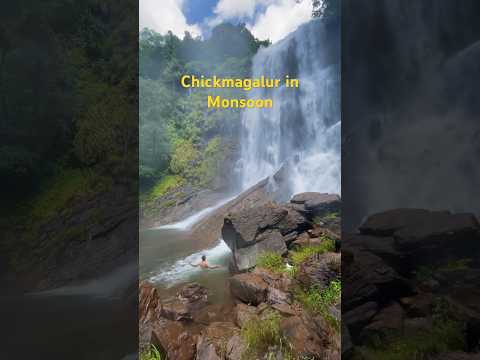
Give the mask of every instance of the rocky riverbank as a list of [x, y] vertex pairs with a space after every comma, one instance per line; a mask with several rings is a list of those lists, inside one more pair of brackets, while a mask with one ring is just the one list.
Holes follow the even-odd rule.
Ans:
[[140, 283], [139, 319], [141, 348], [144, 353], [149, 351], [151, 343], [170, 359], [181, 360], [199, 359], [206, 360], [221, 359], [232, 360], [255, 359], [340, 359], [340, 256], [338, 252], [340, 232], [340, 198], [335, 195], [312, 193], [295, 195], [289, 203], [281, 204], [271, 201], [256, 202], [233, 209], [224, 216], [222, 230], [223, 238], [232, 251], [230, 289], [234, 305], [209, 304], [208, 290], [195, 283], [186, 284], [174, 298], [162, 299], [153, 285], [147, 282]]
[[416, 209], [398, 209], [370, 216], [359, 229], [358, 233], [344, 236], [342, 241], [343, 249], [343, 289], [342, 357], [349, 359], [430, 359], [434, 360], [479, 359], [480, 341], [480, 225], [473, 214], [453, 214], [447, 211], [431, 211]]

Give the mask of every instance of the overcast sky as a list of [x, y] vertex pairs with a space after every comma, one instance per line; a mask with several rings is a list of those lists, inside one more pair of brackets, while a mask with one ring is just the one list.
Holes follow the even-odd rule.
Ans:
[[223, 21], [229, 21], [235, 23], [244, 22], [250, 30], [254, 36], [262, 40], [267, 38], [274, 42], [278, 41], [294, 30], [300, 25], [311, 19], [312, 7], [312, 0], [140, 0], [140, 15], [139, 19], [140, 29], [147, 27], [163, 34], [170, 30], [179, 37], [183, 37], [184, 32], [188, 31], [195, 36], [199, 35], [205, 36], [211, 28]]

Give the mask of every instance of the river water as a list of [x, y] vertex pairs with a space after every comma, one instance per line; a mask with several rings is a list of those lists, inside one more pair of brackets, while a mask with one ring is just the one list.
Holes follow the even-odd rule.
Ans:
[[[199, 283], [208, 289], [210, 302], [215, 303], [224, 303], [229, 301], [228, 280], [230, 276], [228, 265], [231, 253], [227, 245], [220, 239], [210, 248], [204, 249], [202, 241], [191, 234], [188, 230], [168, 229], [157, 228], [140, 231], [140, 280], [148, 280], [156, 286], [162, 298], [173, 296], [181, 285], [194, 281]], [[190, 263], [199, 263], [202, 255], [206, 255], [208, 262], [212, 265], [220, 265], [220, 269], [211, 269], [207, 270], [191, 266]]]

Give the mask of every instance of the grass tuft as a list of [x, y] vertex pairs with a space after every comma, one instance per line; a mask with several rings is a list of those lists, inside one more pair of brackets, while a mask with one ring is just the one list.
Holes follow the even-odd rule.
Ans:
[[290, 348], [281, 334], [280, 327], [281, 317], [279, 313], [270, 309], [262, 319], [257, 318], [253, 318], [245, 323], [241, 330], [241, 334], [246, 343], [246, 350], [242, 357], [244, 360], [255, 358], [257, 355], [266, 353], [270, 347], [278, 347], [286, 357], [288, 359], [291, 354]]
[[334, 240], [327, 237], [323, 237], [322, 243], [318, 245], [311, 245], [303, 247], [297, 250], [292, 252], [291, 258], [295, 266], [298, 266], [311, 256], [317, 254], [322, 254], [327, 252], [331, 252], [335, 250], [335, 244]]
[[329, 307], [335, 305], [340, 301], [341, 295], [341, 280], [335, 280], [330, 282], [329, 286], [323, 289], [317, 286], [312, 287], [306, 291], [300, 291], [296, 294], [296, 298], [310, 313], [322, 315], [333, 328], [338, 331], [340, 327], [337, 320], [330, 314]]
[[150, 350], [148, 350], [140, 354], [140, 360], [167, 360], [167, 357], [163, 355], [162, 354], [154, 345], [151, 345], [151, 346]]
[[257, 256], [256, 265], [260, 267], [264, 268], [276, 273], [281, 273], [287, 271], [286, 266], [282, 257], [280, 254], [273, 252], [263, 252]]

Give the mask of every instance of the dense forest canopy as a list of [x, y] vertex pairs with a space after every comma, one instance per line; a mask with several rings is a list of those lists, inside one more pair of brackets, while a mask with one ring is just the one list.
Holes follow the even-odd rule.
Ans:
[[[170, 32], [164, 35], [159, 34], [149, 29], [142, 30], [139, 37], [140, 95], [140, 167], [139, 172], [141, 189], [145, 192], [150, 191], [150, 199], [160, 196], [168, 189], [184, 183], [205, 187], [210, 186], [221, 165], [235, 149], [240, 122], [240, 112], [236, 109], [215, 111], [207, 109], [207, 89], [187, 90], [181, 87], [179, 80], [182, 74], [230, 77], [249, 77], [252, 57], [261, 46], [267, 46], [271, 43], [267, 40], [261, 41], [255, 38], [243, 24], [224, 23], [215, 27], [208, 39], [193, 38], [187, 31], [182, 39]], [[240, 89], [221, 89], [214, 92], [225, 97], [237, 97], [244, 91]]]
[[9, 2], [2, 7], [0, 34], [0, 128], [3, 140], [0, 146], [0, 174], [5, 192], [3, 198], [25, 199], [47, 189], [53, 178], [62, 177], [72, 169], [89, 169], [98, 174], [114, 174], [121, 168], [128, 172], [127, 164], [137, 159], [136, 145], [137, 141], [136, 122], [137, 108], [135, 70], [136, 59], [135, 50], [137, 40], [128, 15], [135, 9], [131, 2], [103, 1], [91, 0], [82, 2], [60, 1], [36, 1]]

